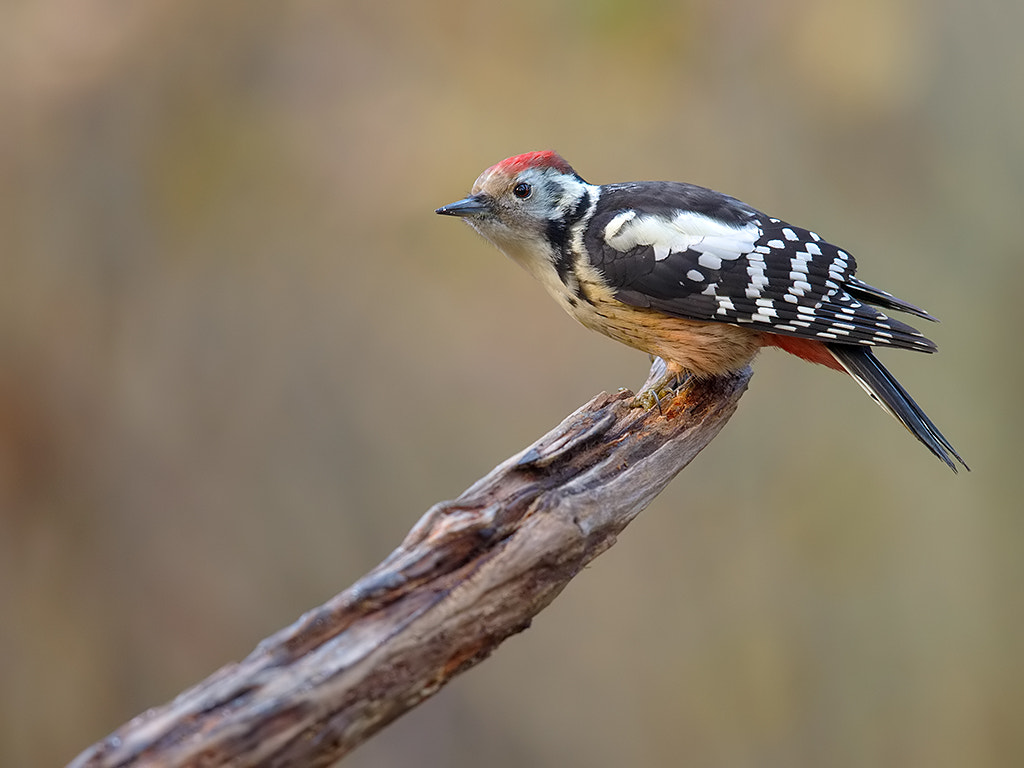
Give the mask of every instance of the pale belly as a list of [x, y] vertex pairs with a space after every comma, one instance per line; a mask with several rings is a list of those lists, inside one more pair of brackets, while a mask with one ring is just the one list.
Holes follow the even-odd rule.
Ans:
[[566, 311], [585, 326], [627, 345], [660, 357], [673, 367], [703, 377], [719, 375], [738, 370], [749, 363], [763, 344], [763, 333], [723, 323], [693, 321], [671, 316], [655, 310], [630, 307], [621, 303], [598, 300], [593, 303], [577, 300], [574, 306], [563, 300], [562, 304]]

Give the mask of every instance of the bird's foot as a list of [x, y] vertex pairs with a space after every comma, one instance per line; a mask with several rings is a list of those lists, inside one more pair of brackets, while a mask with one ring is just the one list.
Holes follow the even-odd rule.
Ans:
[[657, 407], [660, 413], [662, 400], [670, 400], [675, 396], [676, 390], [671, 387], [664, 387], [658, 390], [650, 389], [645, 389], [636, 394], [630, 403], [630, 407], [646, 410], [650, 410]]
[[666, 368], [658, 375], [652, 377], [634, 397], [630, 403], [631, 407], [649, 410], [657, 407], [661, 413], [663, 401], [670, 400], [677, 395], [679, 390], [685, 387], [688, 377], [680, 370], [672, 368]]

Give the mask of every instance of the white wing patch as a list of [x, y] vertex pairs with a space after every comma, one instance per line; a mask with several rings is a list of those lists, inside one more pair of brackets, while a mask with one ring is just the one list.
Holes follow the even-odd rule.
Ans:
[[604, 241], [617, 251], [626, 252], [641, 246], [653, 247], [656, 260], [660, 261], [675, 253], [691, 250], [700, 254], [699, 265], [708, 269], [719, 270], [723, 261], [732, 261], [747, 255], [761, 235], [761, 229], [753, 222], [741, 227], [734, 227], [703, 215], [688, 211], [680, 211], [670, 218], [654, 214], [642, 215], [631, 209], [618, 214], [604, 227]]
[[629, 250], [626, 248], [620, 248], [614, 245], [614, 241], [619, 238], [625, 225], [637, 217], [637, 212], [634, 210], [625, 210], [618, 214], [609, 221], [604, 230], [604, 241], [622, 251]]

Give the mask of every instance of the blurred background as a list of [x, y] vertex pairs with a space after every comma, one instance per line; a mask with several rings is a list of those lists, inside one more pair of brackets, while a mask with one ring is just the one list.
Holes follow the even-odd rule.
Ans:
[[1016, 332], [1024, 276], [1020, 232], [1024, 185], [1024, 4], [1010, 0], [926, 3], [910, 0], [451, 2], [335, 2], [7, 0], [0, 44], [0, 765], [60, 765], [143, 709], [164, 703], [348, 585], [382, 559], [432, 503], [452, 497], [598, 392], [643, 383], [648, 359], [574, 325], [531, 279], [461, 224], [432, 210], [464, 195], [481, 169], [511, 154], [554, 147], [591, 182], [673, 178], [711, 186], [823, 234], [859, 256], [861, 277], [937, 314], [940, 355], [882, 354], [975, 470], [955, 477], [842, 376], [765, 352], [739, 411], [722, 434], [526, 632], [349, 757], [349, 766], [1004, 766], [1024, 764], [1024, 523], [1020, 459], [1022, 358]]

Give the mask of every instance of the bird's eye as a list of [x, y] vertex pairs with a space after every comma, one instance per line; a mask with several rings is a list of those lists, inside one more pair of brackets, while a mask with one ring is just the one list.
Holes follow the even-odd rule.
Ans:
[[514, 196], [520, 199], [528, 199], [532, 193], [532, 187], [529, 183], [523, 182], [519, 182], [513, 189]]

